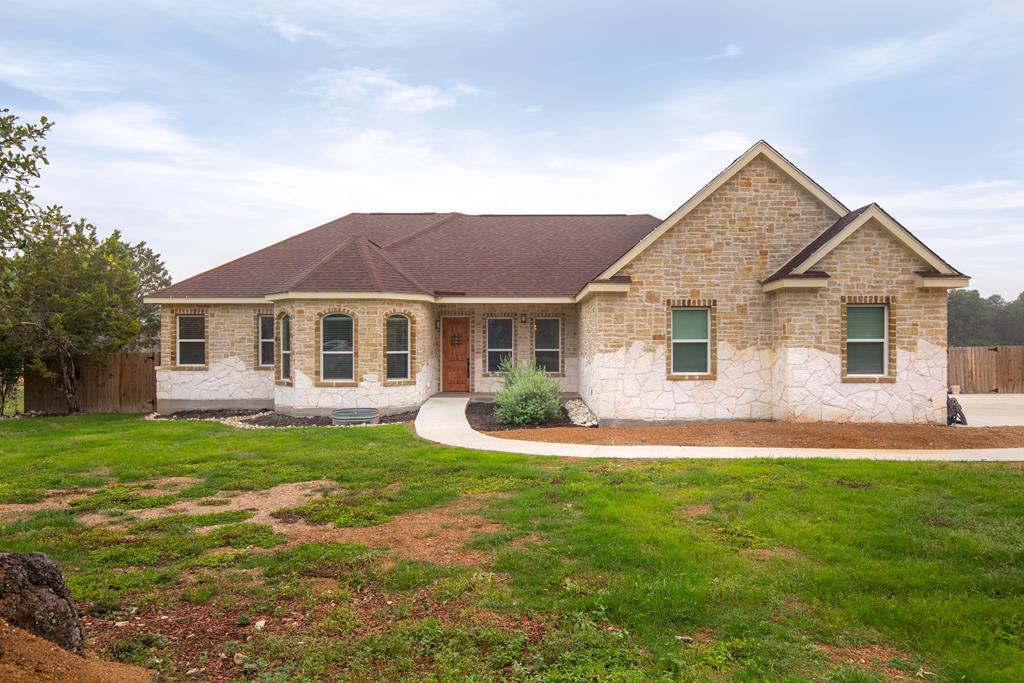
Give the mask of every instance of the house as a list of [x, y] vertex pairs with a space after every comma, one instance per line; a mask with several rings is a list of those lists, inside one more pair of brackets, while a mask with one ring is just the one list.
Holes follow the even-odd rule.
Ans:
[[350, 214], [149, 295], [146, 302], [161, 304], [161, 364], [157, 371], [159, 412], [199, 408], [271, 408], [291, 414], [325, 413], [335, 407], [374, 406], [388, 413], [415, 407], [437, 392], [494, 392], [500, 387], [500, 359], [534, 360], [560, 381], [563, 391], [578, 393], [602, 421], [722, 419], [758, 419], [940, 423], [945, 419], [947, 289], [967, 286], [968, 280], [875, 203], [852, 211], [763, 141], [754, 145], [664, 221], [648, 215]]

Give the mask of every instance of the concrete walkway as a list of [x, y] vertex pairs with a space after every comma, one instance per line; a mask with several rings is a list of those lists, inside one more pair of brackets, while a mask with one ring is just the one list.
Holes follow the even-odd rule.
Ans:
[[955, 396], [963, 408], [969, 426], [1024, 426], [1024, 394], [960, 394]]
[[421, 406], [415, 424], [416, 434], [425, 439], [447, 445], [478, 450], [537, 455], [589, 458], [601, 457], [613, 458], [718, 459], [747, 458], [813, 458], [866, 459], [904, 461], [1024, 461], [1024, 448], [940, 450], [890, 450], [718, 447], [662, 446], [620, 446], [548, 443], [497, 438], [480, 433], [472, 429], [464, 415], [469, 397], [433, 396]]

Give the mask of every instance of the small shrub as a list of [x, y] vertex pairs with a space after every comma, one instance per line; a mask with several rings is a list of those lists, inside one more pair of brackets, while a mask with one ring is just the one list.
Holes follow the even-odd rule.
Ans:
[[558, 418], [561, 414], [560, 390], [558, 382], [551, 378], [532, 361], [524, 364], [513, 363], [510, 358], [505, 358], [499, 368], [504, 375], [502, 388], [495, 397], [495, 417], [499, 423], [514, 426], [545, 423]]

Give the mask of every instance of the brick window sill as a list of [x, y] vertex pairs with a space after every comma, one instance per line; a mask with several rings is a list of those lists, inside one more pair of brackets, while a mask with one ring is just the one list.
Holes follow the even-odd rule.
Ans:
[[272, 365], [270, 366], [256, 366], [255, 365], [254, 370], [259, 371], [272, 371], [276, 368]]
[[385, 380], [382, 386], [389, 387], [415, 386], [416, 381], [412, 379], [408, 379], [406, 380]]
[[896, 378], [892, 376], [844, 376], [840, 379], [842, 383], [854, 383], [875, 384], [896, 383]]
[[355, 381], [317, 381], [313, 383], [315, 387], [324, 388], [350, 388], [359, 386], [359, 382]]
[[283, 380], [279, 379], [275, 381], [275, 385], [277, 386], [288, 387], [293, 385], [292, 381], [287, 379]]
[[182, 371], [192, 371], [201, 372], [210, 370], [208, 365], [171, 365], [169, 366], [161, 366], [157, 369], [161, 370]]
[[666, 379], [670, 381], [714, 381], [717, 379], [717, 375], [712, 373], [707, 373], [703, 374], [667, 374]]

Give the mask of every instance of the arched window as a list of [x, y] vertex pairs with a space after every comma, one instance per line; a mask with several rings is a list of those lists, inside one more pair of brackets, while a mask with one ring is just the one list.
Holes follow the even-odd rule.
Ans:
[[291, 379], [291, 349], [290, 318], [289, 314], [281, 317], [280, 326], [281, 339], [280, 362], [280, 379]]
[[333, 314], [323, 317], [321, 323], [321, 380], [353, 381], [354, 376], [354, 322], [351, 316], [341, 314]]
[[410, 319], [403, 315], [390, 315], [386, 321], [386, 380], [404, 380], [409, 379], [411, 373], [410, 362]]

